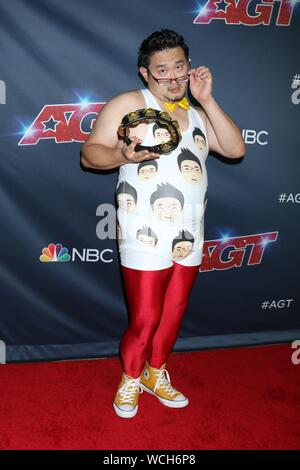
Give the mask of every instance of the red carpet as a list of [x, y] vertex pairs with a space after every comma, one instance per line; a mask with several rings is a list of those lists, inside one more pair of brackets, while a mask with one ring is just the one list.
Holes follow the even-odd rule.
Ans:
[[120, 379], [121, 369], [118, 358], [98, 360], [2, 365], [0, 369], [1, 396], [0, 405], [0, 449], [143, 449], [148, 450], [187, 449], [300, 449], [300, 365], [293, 365], [291, 361], [292, 348], [287, 344], [249, 348], [214, 350], [199, 352], [171, 354], [168, 363], [168, 368], [173, 385], [184, 392], [190, 398], [190, 405], [183, 409], [172, 409], [164, 407], [154, 397], [144, 393], [140, 395], [139, 410], [135, 418], [126, 420], [116, 416], [112, 407], [112, 399]]

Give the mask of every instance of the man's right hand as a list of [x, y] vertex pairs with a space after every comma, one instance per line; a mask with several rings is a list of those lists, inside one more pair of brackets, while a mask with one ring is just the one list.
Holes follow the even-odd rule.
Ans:
[[160, 157], [160, 155], [156, 153], [145, 150], [137, 151], [137, 152], [134, 150], [137, 144], [141, 144], [142, 140], [134, 136], [130, 137], [132, 141], [130, 145], [128, 145], [122, 141], [119, 141], [118, 147], [122, 147], [122, 151], [124, 158], [127, 163], [133, 163], [140, 162], [144, 160], [147, 160], [156, 159]]

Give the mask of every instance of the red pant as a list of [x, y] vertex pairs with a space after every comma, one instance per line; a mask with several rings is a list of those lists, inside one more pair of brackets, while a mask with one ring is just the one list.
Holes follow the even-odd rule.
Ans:
[[135, 378], [139, 376], [147, 359], [152, 367], [159, 368], [165, 363], [176, 341], [179, 332], [182, 319], [188, 303], [188, 299], [199, 270], [199, 266], [184, 266], [174, 262], [173, 266], [162, 270], [144, 271], [121, 266], [127, 300], [129, 309], [130, 323], [123, 335], [120, 344], [120, 355], [124, 373]]

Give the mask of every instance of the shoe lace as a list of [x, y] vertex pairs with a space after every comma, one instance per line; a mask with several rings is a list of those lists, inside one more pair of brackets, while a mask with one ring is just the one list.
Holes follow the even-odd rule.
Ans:
[[165, 369], [160, 369], [157, 373], [155, 370], [155, 374], [157, 379], [156, 384], [154, 388], [154, 392], [158, 389], [160, 388], [170, 395], [170, 397], [172, 397], [178, 392], [172, 386], [170, 381], [170, 377], [168, 371]]
[[131, 403], [134, 401], [135, 397], [138, 392], [142, 394], [143, 390], [140, 386], [140, 379], [139, 377], [135, 379], [129, 379], [126, 375], [125, 377], [125, 381], [121, 388], [119, 390], [119, 394], [122, 400], [123, 401], [127, 403]]

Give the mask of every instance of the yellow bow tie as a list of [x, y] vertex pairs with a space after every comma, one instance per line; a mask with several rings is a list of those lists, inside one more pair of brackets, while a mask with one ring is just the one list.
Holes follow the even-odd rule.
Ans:
[[168, 101], [164, 102], [165, 105], [170, 112], [173, 112], [177, 105], [181, 107], [186, 110], [190, 109], [189, 108], [189, 103], [186, 97], [185, 97], [181, 99], [181, 100], [173, 102]]

